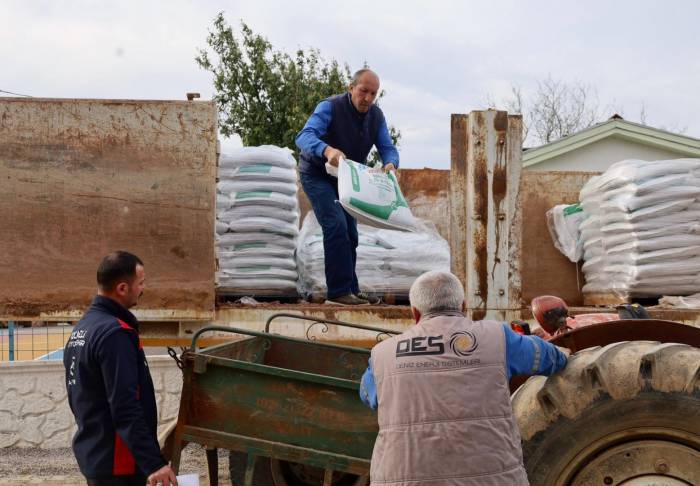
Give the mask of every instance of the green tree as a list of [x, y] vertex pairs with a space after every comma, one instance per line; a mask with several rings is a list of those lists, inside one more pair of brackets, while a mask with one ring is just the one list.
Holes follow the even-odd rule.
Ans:
[[[235, 33], [219, 12], [207, 37], [207, 48], [199, 50], [196, 63], [214, 75], [215, 98], [219, 111], [219, 127], [224, 136], [239, 135], [246, 146], [270, 144], [297, 149], [293, 141], [320, 100], [345, 91], [351, 78], [351, 73], [347, 64], [341, 65], [335, 60], [327, 61], [323, 59], [318, 49], [297, 50], [294, 56], [275, 49], [267, 39], [254, 33], [244, 22], [240, 22], [240, 32]], [[391, 126], [392, 137], [396, 143], [400, 137], [400, 131]]]

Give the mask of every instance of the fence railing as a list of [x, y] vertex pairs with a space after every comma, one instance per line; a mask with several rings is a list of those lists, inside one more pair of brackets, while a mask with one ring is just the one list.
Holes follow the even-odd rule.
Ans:
[[62, 359], [64, 346], [72, 332], [73, 326], [66, 323], [43, 323], [38, 325], [30, 323], [20, 323], [12, 321], [0, 324], [0, 362], [7, 361], [40, 360]]

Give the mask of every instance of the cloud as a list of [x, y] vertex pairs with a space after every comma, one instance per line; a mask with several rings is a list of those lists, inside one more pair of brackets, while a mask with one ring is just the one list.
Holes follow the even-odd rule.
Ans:
[[[330, 2], [318, 0], [282, 1], [248, 0], [236, 2], [212, 0], [93, 1], [5, 0], [0, 18], [0, 57], [3, 61], [0, 89], [40, 96], [149, 99], [183, 99], [187, 91], [199, 91], [205, 99], [212, 96], [211, 76], [194, 63], [198, 47], [204, 47], [207, 33], [217, 12], [222, 11], [233, 26], [242, 18], [254, 31], [267, 37], [276, 48], [290, 51], [311, 46], [319, 48], [325, 57], [348, 63], [353, 70], [367, 61], [380, 75], [388, 94], [382, 105], [389, 121], [403, 131], [401, 153], [403, 166], [426, 166], [449, 167], [450, 114], [485, 108], [484, 99], [490, 93], [497, 97], [507, 95], [513, 83], [529, 90], [548, 75], [567, 81], [579, 81], [596, 86], [602, 106], [614, 102], [629, 117], [637, 116], [643, 102], [652, 125], [687, 127], [687, 134], [700, 136], [700, 99], [695, 92], [700, 82], [700, 37], [695, 33], [700, 6], [697, 2], [660, 3], [649, 0], [633, 1], [546, 2], [541, 0], [490, 2], [436, 0], [432, 2], [387, 0], [381, 1]], [[226, 147], [236, 141], [224, 141]]]

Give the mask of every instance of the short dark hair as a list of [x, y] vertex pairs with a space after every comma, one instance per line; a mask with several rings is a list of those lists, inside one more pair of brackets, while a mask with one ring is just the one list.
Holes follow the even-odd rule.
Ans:
[[99, 288], [105, 291], [110, 291], [114, 289], [118, 283], [123, 282], [131, 283], [136, 275], [136, 269], [137, 265], [143, 266], [143, 262], [136, 256], [126, 251], [115, 251], [104, 257], [97, 270], [97, 281]]

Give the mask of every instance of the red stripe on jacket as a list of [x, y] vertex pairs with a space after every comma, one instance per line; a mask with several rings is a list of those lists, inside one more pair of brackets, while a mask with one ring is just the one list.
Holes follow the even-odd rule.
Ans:
[[[115, 433], [113, 472], [114, 476], [123, 475], [132, 475], [136, 473], [135, 460], [131, 452], [126, 444], [119, 435]], [[142, 348], [141, 342], [137, 331], [123, 320], [117, 319], [120, 325], [124, 329], [135, 333], [137, 337], [138, 349], [141, 350]], [[140, 391], [137, 387], [136, 401], [140, 399]]]
[[136, 473], [135, 460], [133, 456], [125, 443], [118, 434], [115, 433], [114, 453], [113, 472], [114, 476], [127, 475], [132, 475]]
[[132, 327], [124, 321], [120, 319], [116, 318], [118, 322], [122, 328], [133, 332], [136, 334], [138, 345], [138, 349], [141, 350], [142, 346], [138, 332]]

